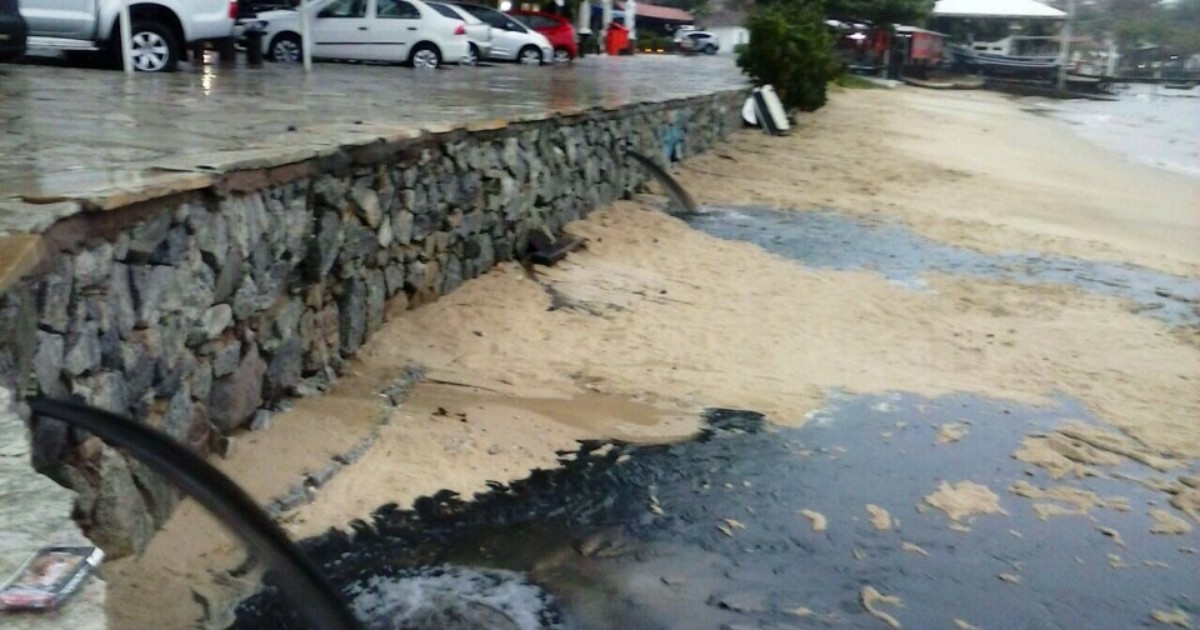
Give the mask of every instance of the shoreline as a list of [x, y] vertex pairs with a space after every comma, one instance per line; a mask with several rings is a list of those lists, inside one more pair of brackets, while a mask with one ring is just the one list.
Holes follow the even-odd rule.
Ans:
[[1075, 100], [1053, 101], [1037, 98], [1019, 99], [1022, 104], [1046, 112], [1052, 118], [1066, 124], [1080, 137], [1105, 150], [1120, 155], [1131, 163], [1194, 179], [1200, 179], [1200, 124], [1200, 99], [1194, 90], [1185, 95], [1153, 85], [1129, 84], [1118, 96], [1119, 100], [1110, 102], [1091, 102]]
[[[710, 204], [758, 205], [781, 209], [827, 208], [870, 217], [895, 218], [925, 237], [990, 253], [1037, 251], [1094, 260], [1130, 263], [1178, 275], [1200, 275], [1200, 180], [1135, 163], [1078, 135], [1064, 122], [1022, 111], [1020, 102], [1005, 95], [981, 91], [930, 91], [901, 86], [891, 90], [842, 90], [833, 93], [829, 107], [802, 117], [792, 137], [784, 139], [751, 134], [734, 138], [727, 149], [687, 162], [677, 176], [686, 189], [701, 189], [715, 177], [724, 185], [710, 192]], [[727, 158], [741, 150], [762, 162], [751, 169]]]

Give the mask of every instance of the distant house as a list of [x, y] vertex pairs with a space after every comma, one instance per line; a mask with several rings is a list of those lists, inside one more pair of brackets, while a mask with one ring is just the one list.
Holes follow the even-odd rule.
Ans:
[[[690, 12], [680, 9], [646, 3], [638, 1], [635, 8], [635, 25], [637, 30], [642, 33], [652, 33], [664, 36], [670, 36], [682, 26], [694, 26], [696, 19]], [[614, 0], [612, 16], [614, 22], [625, 24], [625, 3]], [[592, 4], [592, 25], [594, 31], [599, 32], [601, 25], [602, 8], [598, 5]]]
[[970, 70], [992, 75], [1014, 76], [1031, 78], [1053, 76], [1063, 61], [1061, 30], [1066, 21], [1066, 13], [1036, 0], [938, 0], [927, 23], [930, 29], [947, 35], [947, 49], [956, 64]]

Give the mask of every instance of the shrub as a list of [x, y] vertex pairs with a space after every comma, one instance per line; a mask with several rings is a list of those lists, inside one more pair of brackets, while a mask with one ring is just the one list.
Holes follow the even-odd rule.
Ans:
[[792, 0], [788, 2], [758, 3], [746, 21], [750, 42], [737, 52], [737, 65], [758, 85], [773, 84], [785, 107], [811, 111], [819, 108], [826, 103], [826, 84], [837, 74], [832, 52], [833, 39], [826, 26], [819, 3], [812, 5]]

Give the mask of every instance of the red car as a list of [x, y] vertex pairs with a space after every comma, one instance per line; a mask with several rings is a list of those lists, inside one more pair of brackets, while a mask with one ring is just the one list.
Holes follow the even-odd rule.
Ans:
[[554, 49], [554, 63], [567, 63], [576, 57], [578, 53], [575, 30], [567, 19], [558, 15], [542, 12], [514, 10], [509, 12], [514, 18], [546, 37]]

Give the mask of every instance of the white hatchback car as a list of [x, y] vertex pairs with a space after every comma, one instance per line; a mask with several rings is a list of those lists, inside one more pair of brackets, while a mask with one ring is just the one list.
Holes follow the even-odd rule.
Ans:
[[541, 65], [553, 62], [555, 52], [548, 39], [543, 35], [503, 13], [494, 9], [458, 0], [451, 0], [454, 4], [492, 27], [492, 48], [488, 59], [518, 62], [527, 65]]
[[483, 59], [489, 58], [492, 47], [493, 31], [492, 27], [455, 5], [440, 2], [428, 1], [427, 4], [436, 11], [449, 18], [463, 21], [467, 32], [470, 44], [470, 52], [469, 59], [463, 63], [474, 65]]
[[[470, 58], [469, 38], [463, 22], [445, 17], [420, 0], [331, 0], [317, 3], [313, 8], [316, 12], [310, 25], [313, 41], [311, 52], [313, 58], [407, 63], [419, 68], [435, 68], [444, 63], [462, 63]], [[291, 9], [259, 13], [255, 19], [263, 33], [264, 56], [274, 61], [297, 62], [302, 58], [302, 41], [299, 14]]]

